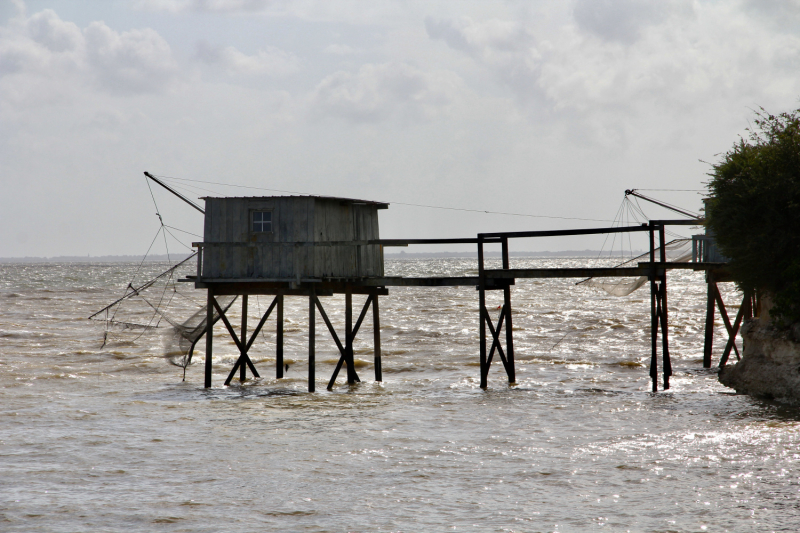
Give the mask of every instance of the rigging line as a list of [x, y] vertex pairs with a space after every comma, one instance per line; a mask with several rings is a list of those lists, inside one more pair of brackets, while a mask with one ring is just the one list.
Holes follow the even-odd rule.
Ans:
[[[439, 206], [392, 201], [394, 202], [387, 202], [397, 205], [435, 209], [469, 212], [488, 214], [492, 214], [536, 218], [588, 221], [597, 222], [609, 222], [609, 219], [595, 219], [589, 218], [567, 217], [539, 215], [505, 212], [475, 209]], [[189, 179], [185, 178], [177, 178], [165, 176], [157, 176], [160, 178], [189, 181], [224, 186], [276, 192], [314, 196], [304, 192], [283, 190], [249, 186], [228, 184]]]
[[705, 190], [703, 189], [645, 189], [639, 188], [636, 190], [645, 191], [659, 191], [680, 192], [705, 192]]
[[[143, 297], [142, 298], [147, 304], [153, 307], [154, 311], [153, 315], [148, 322], [148, 325], [152, 324], [152, 322], [156, 315], [159, 315], [159, 319], [154, 327], [159, 327], [161, 319], [161, 313], [159, 310], [159, 308], [164, 299], [168, 286], [168, 279], [165, 283], [164, 289], [159, 299], [157, 306], [153, 306], [148, 300]], [[142, 336], [144, 332], [134, 339], [134, 342]], [[171, 279], [173, 272], [170, 272], [169, 279]]]
[[[594, 263], [596, 266], [598, 261], [602, 255], [604, 249], [609, 235], [610, 234], [606, 233], [603, 243], [597, 257], [595, 258]], [[614, 221], [612, 221], [612, 226], [615, 222], [616, 224], [617, 217], [619, 214], [619, 208], [615, 217]], [[619, 207], [621, 208], [622, 203]]]
[[166, 224], [164, 227], [166, 232], [181, 245], [190, 250], [192, 250], [192, 248], [184, 243], [168, 230]]
[[203, 238], [203, 236], [196, 234], [174, 227], [173, 226], [165, 225], [165, 227], [171, 229], [194, 236], [199, 238]]
[[133, 277], [126, 288], [123, 297], [119, 301], [120, 305], [115, 308], [114, 312], [111, 317], [111, 320], [113, 320], [117, 312], [121, 306], [121, 302], [127, 297], [129, 288], [136, 292], [132, 285], [136, 278], [151, 249], [161, 230], [160, 227], [150, 244], [146, 252], [134, 273]]
[[[176, 269], [196, 256], [198, 252], [194, 252], [186, 258], [150, 280], [146, 282], [138, 287], [133, 287], [131, 283], [126, 289], [125, 295], [88, 317], [89, 319], [93, 319], [100, 313], [105, 312], [107, 316], [110, 308], [131, 297], [136, 295], [140, 295], [141, 292], [155, 284], [160, 279]], [[129, 293], [127, 289], [131, 289]], [[111, 319], [106, 318], [107, 321]]]
[[[148, 179], [146, 177], [146, 182], [153, 201], [156, 209], [156, 215], [158, 216], [162, 229], [164, 226], [163, 219], [161, 215], [151, 187]], [[167, 242], [166, 238], [166, 234], [164, 234], [164, 239], [168, 260], [171, 264], [171, 260], [170, 256]]]
[[171, 183], [171, 186], [177, 189], [181, 189], [190, 194], [200, 194], [196, 191], [201, 191], [218, 195], [223, 195], [218, 191], [199, 187], [195, 185], [185, 184], [178, 185], [174, 183]]

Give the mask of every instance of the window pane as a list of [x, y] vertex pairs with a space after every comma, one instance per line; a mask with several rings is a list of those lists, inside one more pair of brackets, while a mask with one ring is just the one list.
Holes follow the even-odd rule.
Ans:
[[253, 212], [253, 221], [254, 223], [263, 221], [262, 220], [262, 217], [263, 213], [261, 212], [255, 211], [257, 212]]

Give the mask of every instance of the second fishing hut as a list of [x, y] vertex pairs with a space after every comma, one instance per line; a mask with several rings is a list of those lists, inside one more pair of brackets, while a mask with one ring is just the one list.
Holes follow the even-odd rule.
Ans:
[[[320, 196], [278, 196], [274, 197], [205, 197], [204, 240], [193, 244], [199, 249], [197, 275], [192, 280], [196, 287], [208, 289], [207, 323], [222, 320], [241, 353], [225, 384], [229, 384], [238, 369], [243, 381], [247, 370], [260, 376], [246, 353], [274, 309], [277, 316], [276, 343], [276, 377], [283, 377], [283, 298], [288, 295], [309, 296], [309, 390], [314, 390], [314, 336], [315, 310], [319, 311], [339, 349], [341, 357], [331, 380], [331, 385], [342, 366], [346, 365], [349, 382], [358, 381], [353, 358], [353, 340], [371, 304], [373, 310], [376, 380], [381, 380], [378, 295], [389, 294], [385, 287], [365, 287], [354, 282], [368, 278], [381, 278], [384, 274], [383, 250], [381, 244], [371, 243], [379, 238], [378, 210], [389, 208], [387, 203]], [[317, 297], [336, 293], [345, 294], [346, 305], [344, 338], [340, 340]], [[247, 308], [249, 295], [275, 295], [272, 304], [248, 337]], [[242, 304], [242, 321], [239, 335], [233, 328], [216, 298], [225, 295], [240, 296]], [[206, 334], [205, 386], [211, 386], [213, 334]], [[352, 297], [353, 293], [369, 295], [355, 326], [353, 323]]]

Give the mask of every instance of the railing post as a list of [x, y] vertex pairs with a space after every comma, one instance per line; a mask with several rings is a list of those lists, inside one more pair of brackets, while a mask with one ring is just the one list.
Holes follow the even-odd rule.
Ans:
[[198, 247], [197, 259], [197, 263], [196, 278], [199, 279], [202, 277], [202, 270], [203, 252], [203, 248], [202, 244], [199, 244]]

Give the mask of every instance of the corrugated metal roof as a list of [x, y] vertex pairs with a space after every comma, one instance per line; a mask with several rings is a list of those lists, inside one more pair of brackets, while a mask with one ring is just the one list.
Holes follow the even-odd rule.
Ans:
[[207, 196], [201, 197], [202, 200], [211, 199], [232, 199], [255, 200], [263, 200], [279, 198], [311, 198], [316, 199], [337, 201], [343, 203], [361, 205], [374, 205], [379, 209], [388, 209], [390, 204], [385, 202], [339, 197], [312, 195], [285, 195], [283, 196], [247, 196], [227, 197]]

